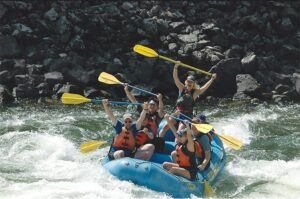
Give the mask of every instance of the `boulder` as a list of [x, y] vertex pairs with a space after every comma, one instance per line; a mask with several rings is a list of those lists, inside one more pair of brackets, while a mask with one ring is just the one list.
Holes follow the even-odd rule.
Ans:
[[238, 74], [236, 77], [237, 89], [237, 93], [241, 92], [251, 97], [254, 97], [259, 98], [261, 95], [261, 86], [251, 75], [247, 74]]
[[289, 92], [287, 91], [291, 90], [290, 86], [285, 85], [281, 84], [279, 84], [275, 87], [275, 91], [279, 94], [283, 94], [285, 92]]
[[55, 8], [51, 8], [51, 9], [47, 11], [44, 15], [45, 18], [50, 21], [56, 21], [59, 16], [60, 15], [56, 12]]
[[278, 104], [290, 101], [290, 99], [285, 95], [278, 95], [276, 94], [272, 96], [272, 98], [275, 103], [280, 103]]
[[61, 87], [60, 88], [56, 93], [55, 93], [57, 97], [57, 99], [60, 99], [63, 93], [71, 93], [83, 95], [83, 91], [82, 88], [76, 85], [69, 84], [65, 84]]
[[14, 100], [14, 99], [11, 93], [7, 88], [6, 86], [0, 84], [0, 105], [13, 102]]
[[15, 87], [13, 89], [13, 96], [16, 98], [22, 98], [37, 99], [39, 96], [38, 89], [36, 89], [33, 85], [29, 83], [24, 83], [26, 84], [19, 84]]
[[18, 44], [15, 38], [10, 36], [6, 36], [0, 35], [0, 57], [4, 58], [9, 57], [15, 57], [19, 55], [21, 51], [21, 49]]
[[242, 73], [250, 74], [254, 74], [256, 71], [258, 67], [257, 66], [257, 60], [256, 56], [254, 52], [252, 52], [248, 53], [244, 58], [243, 57], [241, 61], [242, 65], [241, 70], [242, 68]]
[[12, 86], [13, 82], [11, 82], [13, 74], [12, 76], [12, 73], [7, 70], [3, 70], [5, 71], [0, 71], [0, 86], [1, 84], [5, 85], [8, 85], [9, 83], [9, 86]]
[[294, 73], [292, 76], [292, 81], [296, 90], [299, 95], [299, 99], [300, 97], [300, 73]]
[[51, 87], [56, 84], [58, 83], [62, 83], [64, 81], [64, 77], [63, 77], [62, 73], [58, 72], [49, 72], [44, 74], [44, 78], [45, 82], [49, 84], [50, 86]]

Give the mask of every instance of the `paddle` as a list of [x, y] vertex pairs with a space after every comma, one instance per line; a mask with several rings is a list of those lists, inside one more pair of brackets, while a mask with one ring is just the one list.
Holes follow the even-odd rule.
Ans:
[[[64, 93], [61, 98], [63, 104], [80, 104], [89, 102], [93, 103], [98, 104], [102, 103], [102, 100], [96, 99], [89, 99], [85, 97], [78, 94], [66, 93]], [[109, 101], [110, 104], [121, 105], [142, 105], [142, 103], [138, 103], [124, 102], [113, 101]]]
[[[123, 85], [125, 84], [117, 79], [117, 78], [110, 74], [105, 72], [103, 72], [99, 75], [98, 80], [98, 81], [108, 84], [119, 84]], [[130, 85], [127, 86], [130, 87], [136, 90], [138, 90], [149, 94], [154, 96], [158, 96], [157, 95], [153, 93], [137, 87]]]
[[[176, 64], [177, 63], [178, 63], [177, 61], [164, 56], [160, 55], [152, 49], [148, 47], [146, 47], [138, 44], [136, 45], [135, 45], [133, 49], [135, 52], [148, 57], [158, 57], [171, 62]], [[197, 71], [211, 76], [212, 74], [208, 72], [194, 67], [187, 64], [181, 63], [179, 63], [181, 66]]]
[[[242, 141], [239, 140], [231, 136], [222, 134], [217, 134], [219, 133], [214, 132], [215, 135], [219, 136], [222, 141], [230, 147], [236, 150], [239, 150], [242, 146], [243, 145]], [[213, 126], [208, 124], [201, 124], [189, 123], [196, 127], [198, 131], [205, 134], [209, 133], [213, 128]], [[169, 116], [177, 120], [184, 122], [185, 121], [181, 119], [173, 116]]]
[[105, 146], [110, 143], [106, 142], [108, 141], [99, 141], [94, 140], [87, 142], [80, 145], [80, 152], [84, 154], [85, 153], [96, 150], [97, 149], [100, 147]]
[[212, 188], [209, 184], [208, 181], [205, 180], [204, 183], [204, 194], [208, 197], [212, 197], [214, 194], [214, 192]]
[[[214, 126], [212, 126], [208, 124], [197, 124], [189, 122], [191, 124], [196, 127], [197, 130], [203, 133], [207, 133], [214, 128], [212, 127]], [[179, 121], [183, 122], [185, 121], [177, 117], [175, 117], [170, 115], [170, 117], [174, 119]]]

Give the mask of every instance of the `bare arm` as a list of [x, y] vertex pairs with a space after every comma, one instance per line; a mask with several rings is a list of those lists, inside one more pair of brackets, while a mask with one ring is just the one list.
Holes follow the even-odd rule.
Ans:
[[137, 129], [140, 129], [143, 122], [146, 116], [146, 114], [148, 111], [148, 102], [144, 102], [143, 109], [143, 110], [140, 115], [139, 119], [137, 121], [136, 125]]
[[178, 68], [179, 64], [175, 64], [173, 71], [173, 77], [175, 84], [179, 90], [179, 92], [182, 92], [184, 88], [184, 84], [181, 82], [180, 81], [178, 75]]
[[204, 85], [199, 89], [198, 89], [195, 91], [193, 96], [194, 100], [200, 95], [204, 93], [210, 86], [216, 78], [217, 77], [216, 74], [213, 74], [210, 80]]
[[103, 99], [102, 102], [104, 109], [106, 113], [109, 117], [113, 125], [115, 125], [117, 121], [116, 117], [114, 115], [109, 107], [108, 99]]
[[211, 158], [211, 151], [205, 151], [205, 158], [202, 163], [202, 164], [198, 166], [199, 170], [204, 170], [207, 165], [209, 162]]
[[164, 106], [162, 98], [162, 95], [159, 93], [157, 96], [157, 97], [159, 101], [159, 109], [158, 113], [160, 118], [163, 118], [165, 114], [164, 110]]
[[[164, 118], [165, 118], [175, 138], [176, 136], [176, 139], [178, 135], [176, 134], [177, 130], [171, 120], [169, 115], [167, 113]], [[164, 137], [164, 135], [160, 135], [160, 137]]]
[[128, 84], [124, 84], [124, 90], [128, 98], [132, 103], [136, 103], [138, 101], [136, 99], [129, 90], [128, 88]]
[[186, 126], [187, 134], [188, 142], [187, 147], [190, 152], [194, 152], [195, 150], [194, 143], [190, 127], [189, 128], [189, 123], [190, 122], [186, 121], [184, 122]]

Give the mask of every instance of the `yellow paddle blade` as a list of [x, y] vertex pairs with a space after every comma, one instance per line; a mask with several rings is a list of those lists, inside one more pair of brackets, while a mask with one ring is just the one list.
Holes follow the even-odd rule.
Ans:
[[86, 153], [92, 151], [93, 151], [106, 144], [108, 144], [108, 142], [104, 141], [98, 141], [92, 140], [94, 141], [91, 141], [84, 143], [80, 145], [80, 152], [82, 153]]
[[212, 197], [214, 194], [214, 192], [212, 188], [207, 181], [204, 181], [204, 194], [208, 197]]
[[243, 145], [242, 141], [239, 140], [233, 137], [228, 135], [214, 133], [217, 135], [218, 135], [223, 142], [230, 147], [236, 150], [239, 150], [242, 146]]
[[136, 45], [135, 45], [133, 49], [134, 51], [135, 52], [143, 55], [149, 57], [156, 57], [159, 55], [152, 49], [138, 44]]
[[214, 126], [207, 124], [198, 124], [192, 123], [192, 125], [196, 127], [198, 131], [199, 131], [206, 134], [207, 133], [214, 128], [212, 127]]
[[117, 79], [117, 78], [110, 74], [105, 72], [103, 72], [99, 75], [98, 80], [98, 81], [108, 84], [124, 84]]
[[87, 98], [86, 98], [78, 94], [64, 93], [61, 98], [62, 103], [65, 104], [79, 104], [89, 102], [92, 100]]

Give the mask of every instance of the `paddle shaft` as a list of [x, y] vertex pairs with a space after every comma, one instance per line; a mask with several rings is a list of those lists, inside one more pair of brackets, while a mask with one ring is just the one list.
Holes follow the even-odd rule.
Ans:
[[[142, 103], [137, 103], [125, 102], [113, 101], [109, 101], [109, 104], [120, 105], [142, 105]], [[102, 102], [102, 100], [95, 99], [91, 99], [91, 102], [95, 104], [101, 104]]]
[[[203, 73], [207, 75], [212, 76], [212, 74], [208, 72], [194, 67], [187, 64], [181, 63], [180, 64], [181, 66], [194, 70], [198, 71], [199, 72]], [[161, 55], [158, 55], [158, 57], [171, 62], [176, 64], [178, 63], [177, 61]]]
[[[153, 93], [140, 88], [133, 86], [132, 86], [128, 84], [128, 87], [132, 88], [136, 90], [137, 90], [150, 94], [150, 95], [157, 96], [157, 95]], [[124, 84], [123, 83], [123, 85], [124, 85]]]

